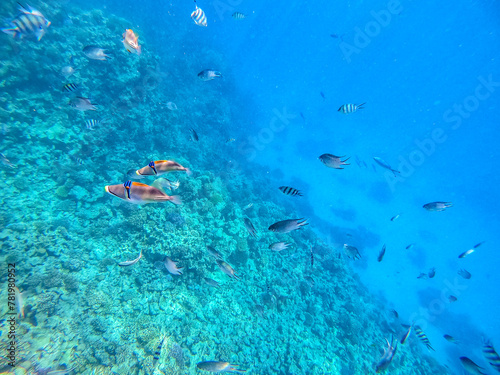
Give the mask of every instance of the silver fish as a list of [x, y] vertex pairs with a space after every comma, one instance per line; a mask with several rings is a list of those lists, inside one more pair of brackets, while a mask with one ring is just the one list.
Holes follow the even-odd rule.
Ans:
[[462, 269], [458, 271], [458, 274], [465, 279], [471, 279], [471, 273], [464, 269]]
[[21, 4], [19, 10], [20, 11], [19, 15], [11, 21], [9, 27], [0, 29], [1, 31], [14, 37], [21, 39], [26, 36], [35, 36], [39, 42], [51, 23], [45, 18], [41, 12], [29, 6], [23, 7]]
[[346, 156], [337, 156], [330, 154], [326, 153], [319, 156], [320, 161], [328, 167], [330, 168], [337, 169], [345, 169], [341, 166], [345, 165], [349, 165], [351, 164], [345, 162], [349, 159], [349, 158], [342, 160], [340, 160]]
[[470, 249], [462, 253], [457, 257], [459, 258], [464, 258], [476, 251], [474, 249]]
[[206, 246], [207, 250], [208, 253], [216, 259], [221, 260], [223, 260], [223, 258], [219, 252], [214, 248], [210, 246]]
[[394, 169], [386, 162], [381, 158], [379, 157], [373, 157], [373, 158], [377, 164], [378, 164], [382, 167], [394, 173], [395, 177], [396, 175], [396, 173], [400, 173], [400, 171]]
[[486, 375], [485, 373], [481, 371], [483, 368], [479, 366], [469, 358], [464, 356], [465, 357], [460, 357], [460, 359], [461, 363], [465, 370], [469, 372], [470, 374], [479, 375]]
[[90, 99], [88, 98], [80, 97], [76, 97], [72, 99], [71, 100], [69, 104], [72, 108], [73, 108], [79, 111], [83, 111], [93, 110], [93, 111], [97, 110], [96, 104], [92, 104]]
[[377, 257], [378, 262], [381, 262], [382, 261], [385, 254], [386, 249], [386, 245], [384, 244], [381, 251], [380, 252], [378, 258]]
[[204, 282], [208, 285], [213, 287], [220, 288], [220, 284], [216, 281], [210, 278], [204, 277], [203, 278]]
[[[177, 181], [172, 181], [166, 178], [160, 178], [156, 179], [151, 185], [161, 190], [168, 189], [171, 191], [178, 189], [180, 185], [180, 183], [177, 179]], [[137, 173], [136, 176], [138, 176]]]
[[176, 262], [172, 261], [169, 257], [166, 257], [164, 263], [165, 267], [168, 271], [170, 273], [174, 275], [182, 275], [182, 272], [183, 268], [178, 268], [177, 265], [178, 262]]
[[76, 69], [71, 66], [67, 65], [69, 66], [63, 66], [65, 67], [61, 68], [61, 75], [65, 77], [66, 78], [70, 77], [72, 75], [76, 72]]
[[10, 161], [3, 153], [0, 153], [0, 161], [3, 165], [8, 167], [11, 168], [16, 168], [16, 166], [12, 163]]
[[279, 251], [277, 252], [287, 249], [291, 244], [292, 243], [280, 242], [276, 242], [270, 245], [269, 244], [269, 249], [275, 251]]
[[348, 114], [353, 113], [360, 109], [364, 109], [364, 107], [363, 107], [366, 103], [359, 104], [359, 105], [348, 103], [350, 104], [345, 104], [341, 106], [337, 111], [346, 114]]
[[198, 74], [198, 76], [199, 78], [204, 81], [208, 81], [212, 80], [216, 78], [221, 78], [222, 76], [222, 74], [218, 71], [217, 71], [210, 69], [206, 69], [202, 71]]
[[247, 230], [249, 233], [253, 238], [257, 238], [256, 230], [252, 223], [248, 218], [244, 218], [244, 225]]
[[295, 230], [299, 229], [304, 226], [308, 225], [307, 221], [308, 219], [301, 218], [299, 219], [291, 219], [277, 222], [271, 225], [268, 229], [273, 232], [280, 233], [288, 233]]
[[206, 27], [207, 25], [207, 19], [205, 14], [203, 10], [197, 6], [196, 5], [195, 11], [192, 12], [191, 17], [195, 23], [196, 25]]
[[248, 210], [249, 209], [253, 206], [253, 203], [250, 203], [244, 207], [243, 210], [244, 211]]
[[141, 250], [139, 255], [136, 259], [129, 261], [120, 262], [118, 265], [121, 266], [130, 266], [136, 264], [142, 257], [142, 250]]
[[84, 47], [83, 52], [87, 58], [94, 60], [106, 61], [106, 58], [111, 58], [111, 56], [107, 55], [106, 56], [105, 49], [104, 49], [94, 45], [91, 45]]
[[397, 350], [397, 341], [395, 346], [393, 346], [393, 337], [390, 344], [386, 338], [386, 341], [388, 346], [387, 349], [384, 349], [384, 353], [379, 362], [377, 363], [376, 368], [376, 373], [379, 373], [387, 369], [392, 361]]
[[232, 364], [228, 362], [214, 361], [205, 361], [197, 364], [197, 367], [202, 370], [212, 372], [218, 373], [221, 372], [246, 372], [246, 370], [241, 370], [237, 369], [238, 365]]
[[349, 258], [356, 260], [361, 258], [361, 256], [357, 248], [353, 246], [346, 244], [344, 244], [343, 247], [346, 254]]
[[398, 215], [393, 216], [390, 220], [394, 222], [396, 220], [400, 217], [400, 214], [396, 214]]
[[231, 278], [233, 278], [239, 280], [239, 276], [237, 275], [236, 275], [234, 270], [229, 264], [224, 261], [220, 260], [216, 260], [217, 263], [222, 272], [223, 272]]
[[443, 211], [448, 208], [453, 206], [452, 202], [432, 202], [423, 205], [423, 208], [429, 211]]

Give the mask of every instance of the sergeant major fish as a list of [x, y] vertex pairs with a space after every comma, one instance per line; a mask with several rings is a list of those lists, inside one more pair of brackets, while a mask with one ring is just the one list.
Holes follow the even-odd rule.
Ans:
[[[203, 10], [196, 5], [195, 11], [192, 12], [191, 17], [195, 23], [196, 25], [200, 26], [207, 27], [207, 19], [205, 14]], [[196, 4], [196, 0], [195, 0], [195, 4]]]
[[498, 372], [500, 372], [500, 357], [498, 353], [496, 352], [494, 347], [489, 340], [484, 341], [483, 350], [483, 354], [484, 356], [487, 360], [490, 365]]
[[123, 184], [111, 185], [105, 186], [105, 191], [125, 201], [136, 204], [142, 204], [162, 202], [170, 202], [176, 205], [183, 203], [180, 197], [176, 195], [170, 196], [164, 193], [160, 190], [152, 186], [137, 182], [133, 182], [129, 180]]
[[11, 21], [9, 27], [0, 29], [5, 33], [11, 35], [15, 38], [23, 39], [23, 37], [32, 35], [36, 37], [38, 42], [43, 37], [46, 31], [51, 24], [43, 15], [41, 12], [29, 6], [24, 7], [20, 4], [18, 16]]
[[279, 189], [282, 193], [286, 195], [297, 196], [303, 196], [303, 195], [300, 191], [300, 190], [290, 187], [284, 186], [279, 187]]
[[414, 327], [417, 337], [425, 344], [428, 349], [434, 351], [429, 340], [425, 334], [420, 327], [416, 326]]
[[354, 104], [345, 104], [341, 106], [337, 111], [345, 114], [348, 114], [353, 113], [360, 109], [364, 109], [364, 107], [363, 106], [367, 103], [363, 103], [358, 105]]
[[238, 12], [234, 12], [232, 15], [232, 18], [238, 20], [244, 19], [247, 17], [242, 13]]

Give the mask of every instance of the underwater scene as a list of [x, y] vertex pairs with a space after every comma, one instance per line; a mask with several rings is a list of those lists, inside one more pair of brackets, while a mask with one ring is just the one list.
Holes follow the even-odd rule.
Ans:
[[268, 375], [447, 374], [491, 374], [500, 373], [500, 255], [499, 125], [500, 88], [500, 4], [493, 0], [438, 3], [427, 0], [274, 2], [240, 0], [130, 1], [34, 0], [29, 3], [1, 0], [0, 11], [0, 169], [2, 185], [0, 216], [0, 374], [26, 375], [101, 374], [138, 375], [236, 373]]

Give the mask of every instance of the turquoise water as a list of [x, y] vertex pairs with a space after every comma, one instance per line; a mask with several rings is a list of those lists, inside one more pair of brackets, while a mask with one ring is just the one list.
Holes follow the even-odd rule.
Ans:
[[[481, 352], [484, 339], [500, 345], [498, 290], [498, 194], [496, 109], [498, 104], [498, 5], [494, 2], [441, 4], [402, 2], [273, 3], [217, 0], [196, 3], [207, 14], [207, 27], [196, 25], [190, 17], [196, 4], [62, 1], [30, 3], [51, 22], [41, 40], [0, 35], [0, 109], [3, 194], [0, 214], [2, 322], [0, 374], [197, 374], [200, 361], [227, 361], [252, 374], [373, 374], [389, 340], [400, 341], [411, 323], [420, 326], [435, 350], [430, 351], [414, 332], [399, 347], [385, 374], [462, 374], [459, 357], [467, 356], [489, 373], [495, 372]], [[105, 186], [120, 185], [129, 180], [152, 185], [157, 177], [138, 178], [134, 172], [154, 160], [174, 160], [194, 173], [179, 171], [163, 175], [180, 186], [164, 193], [181, 196], [182, 205], [165, 202], [137, 205], [106, 193]], [[16, 319], [15, 369], [8, 365], [8, 264], [16, 264], [16, 286], [22, 294], [24, 314]], [[267, 230], [274, 222], [307, 217], [309, 225], [288, 234]], [[121, 39], [127, 28], [138, 34], [142, 54], [128, 53]], [[326, 153], [349, 158], [344, 170], [328, 168], [317, 158]], [[234, 270], [238, 280], [223, 273], [206, 246], [214, 247]], [[77, 96], [89, 98], [98, 110], [81, 112], [68, 105]], [[105, 49], [109, 60], [90, 60], [82, 51], [89, 44]], [[0, 13], [7, 21], [17, 15], [18, 3], [9, 0], [0, 4]], [[434, 201], [454, 202], [444, 212], [429, 212], [421, 206]], [[197, 75], [208, 68], [222, 73], [222, 78], [204, 81]], [[366, 103], [363, 108], [347, 115], [337, 111], [341, 105]], [[166, 256], [177, 262], [181, 275], [170, 274], [164, 264]], [[282, 194], [280, 185], [300, 189], [302, 197]], [[373, 161], [378, 156], [401, 173], [392, 173]], [[280, 252], [269, 249], [270, 244], [283, 241], [291, 245]], [[459, 260], [458, 255], [484, 241], [472, 254]], [[245, 228], [245, 217], [255, 226], [256, 238]], [[74, 93], [61, 89], [69, 82], [80, 86]], [[345, 244], [357, 247], [361, 259], [355, 259]], [[416, 278], [435, 267], [436, 277]], [[473, 276], [466, 280], [457, 273], [464, 268]], [[381, 262], [376, 261], [384, 244], [387, 250]], [[65, 76], [60, 70], [69, 66], [75, 70]], [[444, 334], [453, 336], [459, 343], [445, 341]], [[140, 256], [134, 265], [119, 266]], [[238, 10], [245, 18], [231, 17]]]

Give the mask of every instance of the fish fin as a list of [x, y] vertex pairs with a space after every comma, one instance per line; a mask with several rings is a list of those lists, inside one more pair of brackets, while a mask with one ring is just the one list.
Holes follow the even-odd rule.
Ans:
[[12, 35], [15, 39], [16, 37], [18, 32], [16, 31], [19, 29], [15, 28], [2, 28], [1, 31], [7, 34]]
[[134, 181], [133, 180], [132, 185], [137, 186], [148, 186], [150, 185], [146, 185], [146, 184]]
[[156, 180], [150, 185], [153, 187], [157, 189], [166, 194], [165, 190], [161, 184], [160, 180], [162, 179], [160, 178]]
[[192, 176], [192, 171], [188, 168], [185, 169], [185, 170], [188, 177]]
[[169, 198], [168, 200], [172, 203], [176, 205], [178, 205], [182, 204], [182, 200], [180, 196], [178, 195], [172, 195], [174, 196], [169, 196]]

